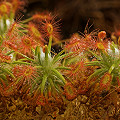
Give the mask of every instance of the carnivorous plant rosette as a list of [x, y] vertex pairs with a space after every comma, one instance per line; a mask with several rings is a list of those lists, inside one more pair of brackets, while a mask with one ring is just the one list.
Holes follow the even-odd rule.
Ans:
[[[56, 55], [51, 55], [51, 50], [52, 36], [50, 36], [50, 41], [49, 39], [48, 47], [46, 44], [43, 48], [38, 46], [37, 45], [36, 49], [32, 49], [32, 50], [34, 54], [34, 59], [22, 54], [22, 53], [17, 52], [17, 54], [19, 54], [25, 58], [23, 59], [18, 59], [17, 61], [13, 61], [12, 64], [19, 64], [18, 67], [18, 68], [20, 68], [13, 71], [15, 77], [17, 74], [16, 81], [12, 83], [17, 86], [22, 87], [24, 87], [24, 88], [24, 92], [28, 94], [29, 98], [31, 94], [31, 100], [36, 99], [37, 99], [37, 103], [40, 103], [37, 98], [43, 98], [39, 96], [44, 96], [45, 98], [61, 96], [63, 91], [63, 88], [66, 83], [66, 81], [63, 75], [60, 70], [62, 69], [66, 69], [69, 70], [69, 68], [62, 65], [61, 60], [70, 53], [64, 54], [64, 50], [63, 50], [59, 53]], [[23, 71], [23, 72], [20, 73], [20, 71]], [[22, 67], [19, 66], [22, 65]], [[27, 69], [27, 72], [24, 72], [26, 71]], [[24, 81], [24, 86], [23, 84]], [[27, 59], [27, 63], [26, 61]], [[26, 89], [25, 87], [26, 86]], [[23, 90], [22, 88], [21, 89]]]
[[117, 86], [118, 85], [117, 81], [118, 80], [116, 79], [120, 77], [120, 62], [119, 49], [117, 45], [112, 42], [108, 42], [107, 47], [107, 49], [105, 46], [103, 42], [104, 41], [99, 42], [98, 47], [99, 54], [97, 54], [97, 52], [89, 50], [89, 54], [90, 52], [96, 59], [96, 60], [88, 62], [87, 65], [88, 66], [97, 66], [97, 68], [93, 74], [89, 76], [88, 80], [86, 81], [89, 82], [93, 79], [95, 78], [95, 81], [100, 83], [100, 87], [103, 91], [103, 89], [109, 90], [112, 84], [113, 85]]

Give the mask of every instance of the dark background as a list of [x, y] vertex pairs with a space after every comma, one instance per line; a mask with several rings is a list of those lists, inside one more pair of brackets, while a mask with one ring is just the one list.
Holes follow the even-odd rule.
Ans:
[[93, 24], [92, 28], [89, 30], [91, 31], [98, 28], [101, 30], [105, 30], [108, 34], [110, 34], [114, 31], [119, 30], [120, 18], [120, 0], [28, 0], [28, 4], [26, 8], [26, 16], [30, 17], [29, 16], [37, 12], [37, 11], [41, 12], [45, 11], [49, 11], [56, 14], [61, 20], [61, 28], [63, 39], [70, 37], [71, 35], [72, 34], [79, 31], [84, 32], [85, 27], [88, 20], [90, 19], [89, 24], [89, 25]]

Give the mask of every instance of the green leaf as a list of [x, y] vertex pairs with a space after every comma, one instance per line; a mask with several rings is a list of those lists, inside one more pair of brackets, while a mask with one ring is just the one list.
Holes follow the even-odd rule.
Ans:
[[31, 63], [24, 62], [20, 61], [15, 61], [11, 63], [14, 64], [19, 64], [30, 65]]
[[48, 48], [48, 52], [50, 55], [52, 43], [52, 36], [51, 34], [49, 38]]
[[56, 81], [54, 84], [58, 94], [61, 95], [62, 92], [63, 94], [63, 90], [60, 85], [60, 83], [59, 85]]
[[26, 59], [31, 61], [34, 62], [34, 60], [21, 53], [17, 52], [16, 53], [18, 54], [26, 58]]
[[27, 59], [25, 58], [21, 59], [17, 60], [19, 61], [27, 61]]
[[62, 69], [67, 70], [71, 70], [71, 68], [70, 67], [66, 67], [62, 66], [60, 67], [55, 68], [58, 69]]
[[61, 86], [63, 86], [64, 88], [64, 86], [63, 82], [59, 81], [55, 81], [55, 84]]
[[114, 69], [115, 68], [115, 64], [114, 64], [110, 67], [109, 71], [110, 75], [111, 73]]
[[51, 78], [48, 79], [48, 80], [50, 84], [52, 87], [53, 88], [55, 88], [54, 84]]
[[58, 56], [58, 57], [53, 59], [52, 63], [54, 64], [61, 59], [62, 59], [67, 56], [71, 54], [72, 54], [72, 52], [70, 53], [64, 54], [60, 56]]
[[35, 50], [35, 55], [36, 57], [39, 51], [40, 53], [40, 50], [38, 49], [40, 49], [38, 45]]
[[64, 50], [63, 50], [60, 52], [54, 57], [53, 62], [62, 54], [66, 51]]
[[106, 65], [108, 67], [110, 67], [111, 61], [108, 54], [106, 53], [101, 52], [102, 59], [101, 60], [105, 66]]
[[8, 52], [4, 55], [9, 55], [15, 52], [16, 51], [12, 50]]
[[29, 18], [22, 21], [20, 22], [23, 24], [29, 22], [34, 18], [32, 17]]
[[33, 66], [36, 68], [42, 68], [42, 66]]
[[32, 48], [31, 49], [33, 53], [34, 54], [35, 54], [35, 50], [36, 49]]
[[45, 89], [45, 84], [47, 80], [47, 75], [46, 73], [43, 77], [43, 79], [41, 85], [41, 93], [43, 96], [44, 87]]
[[41, 64], [40, 55], [40, 51], [38, 51], [38, 59], [40, 66]]
[[86, 66], [100, 66], [100, 61], [90, 61], [92, 62], [88, 62], [87, 61]]
[[56, 69], [52, 69], [52, 70], [56, 76], [57, 77], [61, 80], [64, 82], [62, 83], [66, 83], [66, 82], [65, 78], [60, 74], [62, 73], [59, 73]]
[[100, 75], [101, 75], [109, 70], [107, 69], [101, 68], [103, 69], [97, 69], [92, 75], [91, 74], [87, 80], [88, 83], [92, 78], [93, 78], [97, 76], [100, 77]]
[[46, 44], [45, 46], [45, 56], [46, 66], [48, 63], [48, 48]]

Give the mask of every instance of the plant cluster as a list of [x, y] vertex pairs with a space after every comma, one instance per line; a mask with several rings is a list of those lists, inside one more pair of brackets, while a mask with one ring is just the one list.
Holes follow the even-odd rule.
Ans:
[[[87, 100], [81, 102], [85, 104], [89, 101], [89, 106], [94, 104], [91, 95], [100, 96], [104, 97], [103, 93], [109, 94], [111, 90], [115, 91], [120, 92], [120, 52], [119, 45], [113, 42], [107, 38], [105, 31], [100, 31], [96, 30], [89, 33], [88, 23], [85, 29], [84, 34], [82, 33], [81, 35], [77, 33], [73, 34], [69, 40], [65, 42], [64, 46], [60, 52], [56, 53], [52, 50], [53, 44], [59, 44], [61, 40], [59, 25], [59, 20], [54, 16], [48, 13], [41, 14], [39, 13], [36, 14], [27, 19], [21, 21], [19, 20], [15, 20], [15, 16], [19, 10], [23, 9], [24, 1], [18, 0], [9, 0], [0, 2], [0, 64], [0, 96], [4, 98], [6, 97], [9, 98], [15, 96], [19, 97], [22, 101], [28, 105], [37, 106], [44, 106], [44, 110], [48, 112], [48, 106], [52, 108], [55, 107], [58, 115], [63, 106], [69, 101], [72, 101], [83, 95], [87, 97]], [[99, 97], [95, 100], [97, 100], [101, 97]]]
[[[52, 55], [51, 51], [52, 41], [56, 42], [59, 38], [59, 28], [57, 23], [56, 18], [49, 14], [43, 14], [45, 15], [38, 14], [34, 15], [30, 18], [27, 19], [23, 21], [16, 22], [13, 17], [15, 5], [8, 1], [9, 2], [2, 2], [0, 5], [1, 19], [1, 36], [0, 34], [1, 40], [1, 50], [0, 61], [1, 59], [0, 68], [1, 83], [0, 85], [1, 91], [1, 95], [6, 96], [13, 94], [15, 94], [15, 92], [19, 92], [20, 94], [24, 94], [23, 99], [30, 102], [35, 100], [34, 104], [40, 105], [44, 105], [47, 101], [49, 98], [53, 97], [54, 99], [61, 98], [62, 86], [63, 88], [66, 83], [66, 81], [61, 70], [62, 69], [69, 69], [69, 68], [62, 65], [61, 61], [64, 57], [68, 55], [69, 54], [64, 54], [64, 50], [60, 52], [57, 56], [54, 52]], [[3, 7], [9, 11], [4, 12]], [[7, 9], [7, 8], [9, 4], [11, 9]], [[19, 2], [22, 3], [21, 1], [16, 1], [20, 6]], [[37, 26], [37, 25], [39, 21], [39, 26]], [[15, 2], [14, 0], [12, 1]]]

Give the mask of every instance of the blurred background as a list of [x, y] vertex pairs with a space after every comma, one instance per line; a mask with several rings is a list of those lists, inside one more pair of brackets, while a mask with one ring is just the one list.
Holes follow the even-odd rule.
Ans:
[[110, 34], [114, 31], [119, 31], [120, 29], [120, 0], [28, 0], [28, 4], [26, 8], [26, 16], [30, 16], [33, 14], [38, 12], [49, 11], [57, 15], [61, 20], [61, 28], [63, 39], [70, 37], [73, 33], [80, 31], [80, 32], [84, 32], [84, 30], [88, 20], [89, 20], [89, 25], [93, 24], [92, 28], [89, 30], [91, 31], [95, 29], [105, 30], [108, 34]]

